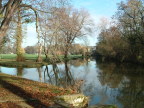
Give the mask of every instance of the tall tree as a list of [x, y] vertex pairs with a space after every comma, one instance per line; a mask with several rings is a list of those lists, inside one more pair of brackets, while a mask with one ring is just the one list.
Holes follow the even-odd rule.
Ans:
[[23, 25], [22, 20], [21, 9], [18, 9], [17, 14], [17, 22], [16, 35], [16, 47], [17, 61], [21, 62], [19, 61], [24, 61], [25, 59], [23, 55], [22, 44], [23, 37], [22, 30], [22, 23]]
[[43, 47], [44, 45], [43, 49], [46, 57], [46, 61], [50, 60], [49, 54], [53, 55], [53, 60], [50, 61], [53, 62], [57, 61], [59, 52], [60, 50], [61, 45], [57, 43], [61, 42], [60, 39], [60, 35], [61, 35], [59, 31], [58, 32], [59, 25], [57, 21], [56, 20], [52, 21], [55, 17], [55, 13], [59, 10], [59, 8], [65, 7], [70, 4], [67, 3], [69, 3], [68, 0], [55, 0], [51, 1], [50, 5], [47, 4], [47, 3], [42, 6], [42, 9], [43, 7], [45, 11], [49, 12], [49, 14], [45, 14], [41, 13], [40, 20], [40, 35], [43, 42]]
[[53, 14], [53, 18], [50, 18], [49, 24], [51, 25], [49, 26], [51, 31], [52, 31], [52, 33], [56, 34], [57, 32], [58, 38], [55, 39], [57, 39], [59, 43], [56, 43], [59, 45], [63, 47], [63, 49], [65, 57], [66, 59], [68, 56], [69, 50], [72, 44], [75, 40], [77, 38], [79, 38], [86, 35], [91, 32], [91, 27], [90, 18], [88, 12], [81, 10], [77, 10], [70, 7], [66, 7], [68, 8], [60, 8], [54, 13]]
[[126, 3], [122, 2], [119, 5], [119, 10], [117, 16], [119, 22], [121, 26], [120, 28], [121, 32], [123, 35], [123, 36], [127, 41], [130, 45], [131, 54], [133, 58], [137, 59], [142, 56], [144, 56], [144, 55], [141, 54], [144, 53], [144, 46], [143, 48], [144, 42], [144, 2], [141, 0], [128, 0]]
[[137, 62], [143, 62], [144, 60], [144, 4], [143, 0], [126, 0], [128, 1], [119, 3], [119, 6], [118, 11], [116, 14], [116, 22], [113, 26], [105, 27], [105, 29], [101, 30], [100, 36], [99, 38], [99, 42], [97, 45], [97, 52], [101, 53], [99, 54], [101, 55], [110, 57], [118, 59], [119, 61], [122, 60]]

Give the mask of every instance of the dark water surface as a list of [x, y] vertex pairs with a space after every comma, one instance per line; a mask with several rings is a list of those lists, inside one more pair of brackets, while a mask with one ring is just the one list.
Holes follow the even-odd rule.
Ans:
[[66, 88], [67, 87], [84, 93], [85, 95], [90, 97], [90, 100], [89, 105], [102, 104], [114, 104], [118, 106], [120, 108], [144, 108], [144, 67], [130, 64], [116, 64], [111, 62], [107, 63], [96, 62], [95, 60], [73, 60], [66, 63], [62, 63], [45, 66], [41, 68], [16, 68], [0, 67], [0, 72], [12, 75], [21, 76], [21, 77], [37, 81], [48, 83]]

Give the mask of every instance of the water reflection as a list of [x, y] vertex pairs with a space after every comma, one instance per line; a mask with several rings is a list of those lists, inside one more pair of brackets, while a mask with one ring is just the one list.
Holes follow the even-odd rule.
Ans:
[[129, 80], [122, 83], [123, 84], [121, 88], [119, 90], [120, 93], [118, 97], [117, 95], [117, 98], [119, 101], [120, 102], [124, 105], [124, 108], [143, 108], [144, 104], [144, 98], [143, 100], [144, 92], [144, 83], [143, 85], [144, 80], [141, 78], [137, 78], [139, 79], [135, 78], [129, 77]]
[[0, 73], [2, 73], [1, 69], [1, 65], [0, 68]]
[[17, 73], [17, 76], [22, 76], [23, 74], [23, 72], [24, 68], [22, 67], [17, 67], [16, 69]]
[[42, 82], [42, 68], [37, 68], [37, 70], [39, 77], [39, 81]]
[[144, 69], [143, 67], [130, 64], [124, 64], [108, 63], [104, 63], [93, 60], [85, 59], [79, 59], [81, 60], [76, 60], [66, 61], [62, 63], [58, 63], [58, 64], [54, 63], [51, 65], [46, 66], [39, 68], [24, 68], [20, 67], [16, 68], [11, 68], [1, 67], [1, 72], [4, 73], [20, 76], [29, 79], [42, 82], [48, 83], [66, 88], [70, 88], [79, 91], [77, 92], [82, 92], [86, 95], [90, 97], [91, 101], [90, 101], [89, 105], [100, 104], [115, 104], [120, 108], [143, 108], [144, 104], [144, 98], [143, 100], [144, 92]]
[[75, 67], [84, 66], [82, 65], [88, 64], [89, 60], [90, 62], [91, 60], [87, 58], [82, 58], [84, 59], [73, 60], [69, 61], [70, 65], [74, 66]]
[[[52, 64], [50, 68], [50, 66], [46, 66], [44, 70], [44, 81], [49, 83], [53, 85], [60, 86], [66, 88], [70, 88], [72, 89], [80, 92], [80, 85], [81, 85], [83, 81], [81, 80], [75, 79], [73, 75], [72, 74], [71, 69], [70, 71], [70, 66], [71, 66], [69, 62], [67, 61], [63, 61], [65, 62], [61, 65], [59, 65], [55, 63]], [[49, 79], [47, 81], [46, 77], [47, 78]], [[47, 77], [46, 76], [47, 74]]]
[[103, 64], [99, 63], [101, 64], [97, 64], [97, 65], [101, 71], [99, 71], [99, 73], [98, 77], [100, 81], [102, 86], [104, 86], [105, 85], [110, 87], [111, 88], [117, 88], [122, 80], [123, 79], [123, 75], [119, 69], [117, 69], [115, 64], [113, 63], [109, 63], [109, 65], [105, 64], [101, 63]]
[[[97, 64], [100, 70], [103, 70], [99, 72], [99, 76], [98, 76], [102, 85], [104, 86], [105, 85], [109, 87], [107, 88], [112, 88], [116, 90], [117, 94], [115, 97], [115, 100], [119, 101], [115, 104], [119, 104], [118, 103], [122, 105], [121, 107], [124, 108], [143, 108], [144, 103], [144, 99], [142, 98], [144, 95], [144, 81], [143, 76], [144, 78], [144, 72], [143, 67], [130, 64], [121, 64], [109, 63], [109, 65], [103, 63], [99, 63]], [[114, 94], [113, 92], [112, 90], [112, 94]]]

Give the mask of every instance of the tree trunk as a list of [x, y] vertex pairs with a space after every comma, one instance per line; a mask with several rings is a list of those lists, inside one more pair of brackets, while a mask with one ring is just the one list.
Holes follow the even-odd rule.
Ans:
[[19, 62], [25, 61], [25, 58], [23, 57], [22, 44], [22, 28], [21, 17], [21, 13], [19, 12], [21, 12], [19, 8], [18, 13], [18, 17], [17, 30], [16, 42], [17, 48], [16, 46], [17, 60]]
[[64, 58], [67, 59], [68, 59], [68, 54], [69, 48], [67, 44], [65, 47], [65, 49]]
[[48, 52], [49, 52], [47, 48], [46, 47], [46, 41], [45, 40], [47, 39], [44, 39], [44, 48], [45, 60], [46, 62], [50, 61], [50, 58], [48, 56]]
[[0, 0], [0, 12], [2, 9], [2, 0]]
[[41, 58], [42, 49], [42, 45], [40, 43], [39, 46], [38, 51], [39, 49], [38, 53], [38, 57], [36, 62], [42, 62], [42, 56]]
[[3, 37], [0, 37], [0, 51], [3, 45]]
[[68, 51], [65, 51], [64, 58], [67, 59], [68, 59]]
[[9, 0], [7, 4], [6, 5], [6, 10], [5, 8], [6, 12], [5, 10], [5, 15], [3, 20], [0, 26], [0, 37], [4, 37], [5, 36], [7, 31], [9, 27], [10, 22], [12, 18], [12, 17], [19, 6], [22, 1], [23, 0]]

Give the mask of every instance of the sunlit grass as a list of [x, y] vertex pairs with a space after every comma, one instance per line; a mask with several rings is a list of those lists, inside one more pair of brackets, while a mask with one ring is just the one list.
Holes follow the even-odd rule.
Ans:
[[[17, 55], [15, 54], [0, 54], [0, 59], [14, 59], [12, 60], [16, 59]], [[24, 54], [25, 59], [28, 60], [36, 60], [38, 56], [37, 54]], [[83, 56], [80, 55], [70, 55], [69, 54], [68, 59], [76, 58], [79, 58]], [[62, 55], [58, 56], [62, 59], [64, 58], [64, 55]], [[45, 56], [45, 55], [41, 55], [41, 56], [44, 60]], [[52, 57], [52, 55], [49, 55], [49, 57]]]
[[0, 59], [15, 59], [17, 55], [15, 54], [0, 54]]
[[[16, 59], [17, 55], [15, 54], [0, 54], [0, 59]], [[38, 56], [39, 55], [33, 54], [24, 54], [25, 59], [34, 60], [36, 60]], [[46, 56], [42, 55], [43, 58], [46, 58], [44, 57]]]

